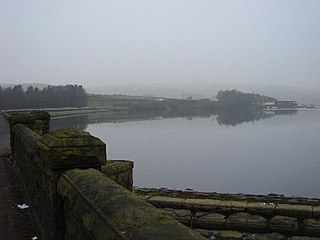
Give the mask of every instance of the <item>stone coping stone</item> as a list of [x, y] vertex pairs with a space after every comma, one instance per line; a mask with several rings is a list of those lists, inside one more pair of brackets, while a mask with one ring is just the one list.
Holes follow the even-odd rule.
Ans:
[[12, 141], [14, 150], [16, 144], [16, 141], [23, 145], [19, 145], [20, 148], [24, 150], [26, 155], [31, 155], [31, 156], [35, 154], [37, 149], [37, 144], [41, 136], [24, 125], [20, 124], [17, 124], [12, 127], [12, 134], [14, 134], [16, 140]]
[[[156, 240], [160, 239], [193, 240], [202, 240], [206, 239], [199, 234], [163, 213], [163, 211], [154, 207], [117, 184], [104, 174], [94, 169], [89, 169], [83, 170], [76, 169], [69, 170], [62, 174], [58, 184], [58, 192], [64, 200], [65, 206], [69, 206], [65, 209], [67, 228], [76, 232], [75, 228], [80, 228], [90, 233], [93, 237], [92, 239], [109, 239]], [[77, 222], [78, 218], [85, 226], [67, 226], [70, 224]]]
[[178, 209], [183, 207], [185, 202], [185, 200], [180, 198], [163, 197], [161, 196], [152, 196], [151, 198], [147, 199], [148, 202], [158, 207], [173, 208], [178, 208]]
[[15, 134], [19, 134], [19, 138], [24, 140], [24, 142], [26, 141], [30, 141], [35, 144], [37, 142], [38, 142], [41, 136], [29, 128], [24, 125], [20, 124], [16, 124], [12, 129]]
[[102, 165], [102, 170], [105, 174], [110, 175], [118, 174], [123, 172], [130, 171], [134, 168], [134, 162], [129, 160], [107, 160], [105, 165], [103, 167]]
[[221, 201], [220, 200], [208, 199], [197, 199], [192, 198], [188, 199], [185, 199], [184, 204], [190, 207], [191, 206], [197, 207], [201, 210], [202, 210], [209, 209], [207, 210], [216, 209], [220, 209], [221, 205]]
[[89, 133], [76, 128], [67, 128], [63, 129], [56, 130], [42, 136], [41, 137], [38, 142], [38, 150], [39, 154], [42, 158], [47, 160], [46, 164], [50, 167], [55, 168], [67, 168], [71, 166], [83, 167], [94, 166], [100, 166], [106, 164], [106, 146], [104, 142], [97, 138], [93, 136]]
[[249, 202], [243, 201], [221, 201], [220, 206], [221, 209], [225, 211], [245, 211], [247, 209], [248, 203]]
[[311, 206], [305, 205], [301, 205], [283, 204], [277, 204], [275, 210], [277, 215], [282, 215], [295, 217], [302, 218], [311, 218], [313, 214], [313, 207]]
[[250, 202], [249, 204], [248, 202], [247, 208], [248, 212], [260, 214], [267, 215], [271, 215], [275, 214], [276, 204], [272, 203], [258, 202]]
[[16, 124], [34, 124], [36, 120], [49, 121], [50, 121], [50, 115], [48, 112], [44, 111], [31, 111], [33, 112], [25, 113], [14, 113], [10, 115], [8, 120], [11, 127]]
[[88, 132], [81, 130], [77, 128], [62, 128], [64, 129], [53, 130], [55, 131], [50, 131], [50, 133], [43, 136], [40, 141], [49, 147], [56, 147], [60, 148], [63, 147], [68, 147], [89, 146], [87, 145], [94, 146], [100, 146], [105, 144], [99, 139], [93, 136]]
[[298, 220], [295, 218], [284, 216], [276, 216], [272, 218], [271, 218], [267, 225], [268, 225], [269, 230], [272, 231], [282, 233], [289, 234], [293, 235], [298, 233], [299, 231], [299, 229]]

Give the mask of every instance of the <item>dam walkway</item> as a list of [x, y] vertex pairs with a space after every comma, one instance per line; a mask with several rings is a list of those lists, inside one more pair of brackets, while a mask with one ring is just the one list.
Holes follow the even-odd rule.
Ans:
[[8, 148], [1, 147], [0, 150], [0, 239], [13, 240], [21, 240], [40, 239], [33, 222], [29, 209], [19, 209], [17, 205], [21, 205], [24, 203], [24, 199], [20, 184], [16, 176], [14, 167], [14, 163], [11, 158]]

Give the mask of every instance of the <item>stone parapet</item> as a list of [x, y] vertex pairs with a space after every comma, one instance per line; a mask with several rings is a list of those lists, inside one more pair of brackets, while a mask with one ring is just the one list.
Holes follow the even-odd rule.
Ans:
[[57, 182], [63, 172], [70, 169], [77, 168], [92, 168], [101, 169], [101, 165], [105, 165], [106, 161], [105, 145], [103, 142], [87, 133], [77, 129], [65, 129], [50, 132], [41, 136], [24, 125], [16, 124], [12, 129], [14, 156], [16, 161], [17, 169], [26, 196], [34, 217], [37, 226], [42, 234], [43, 238], [48, 240], [59, 239], [63, 239], [65, 230], [64, 223], [63, 203], [61, 198], [57, 193]]
[[47, 167], [55, 169], [89, 168], [87, 167], [101, 168], [101, 166], [106, 164], [106, 145], [99, 139], [91, 135], [87, 132], [80, 130], [76, 128], [69, 128], [63, 129], [56, 130], [44, 135], [39, 139], [37, 152], [44, 159], [46, 159], [46, 163]]
[[177, 239], [181, 240], [188, 239], [205, 239], [199, 234], [184, 226], [175, 220], [134, 195], [114, 182], [104, 174], [93, 169], [83, 170], [76, 169], [65, 172], [60, 179], [58, 185], [58, 193], [63, 197], [66, 226], [66, 239], [83, 239], [87, 240], [94, 239], [120, 239], [141, 240], [146, 239], [150, 240], [161, 239]]
[[45, 111], [33, 111], [29, 113], [16, 113], [9, 115], [8, 116], [8, 121], [11, 129], [14, 125], [18, 124], [22, 124], [37, 132], [38, 132], [38, 134], [42, 135], [49, 132], [50, 130], [50, 114]]

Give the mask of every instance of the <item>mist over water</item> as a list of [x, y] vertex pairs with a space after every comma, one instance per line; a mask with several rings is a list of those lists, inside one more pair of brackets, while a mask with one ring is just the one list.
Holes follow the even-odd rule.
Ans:
[[179, 189], [190, 188], [199, 191], [263, 194], [275, 193], [290, 196], [297, 196], [320, 197], [318, 185], [320, 178], [318, 173], [320, 149], [318, 149], [320, 125], [319, 121], [320, 111], [300, 111], [295, 114], [285, 115], [281, 114], [259, 120], [247, 121], [231, 125], [218, 123], [215, 116], [208, 118], [199, 117], [187, 118], [175, 118], [129, 122], [89, 123], [86, 130], [100, 138], [107, 143], [109, 159], [130, 159], [135, 162], [134, 175], [134, 185], [141, 187], [163, 187]]

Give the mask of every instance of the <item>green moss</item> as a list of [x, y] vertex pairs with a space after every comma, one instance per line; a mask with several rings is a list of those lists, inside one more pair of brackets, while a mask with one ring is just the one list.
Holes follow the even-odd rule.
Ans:
[[83, 220], [83, 224], [90, 232], [94, 226], [94, 217], [93, 215], [89, 213], [85, 213], [83, 216], [82, 222]]
[[242, 233], [235, 231], [221, 231], [218, 235], [219, 238], [223, 239], [234, 240], [238, 240], [242, 239], [243, 235]]
[[62, 128], [64, 129], [53, 130], [55, 131], [50, 131], [50, 135], [56, 138], [60, 138], [58, 139], [65, 138], [83, 138], [92, 136], [87, 132], [79, 129], [77, 128]]
[[[96, 213], [96, 224], [104, 228], [103, 225], [107, 225], [119, 233], [125, 233], [125, 236], [134, 239], [160, 239], [154, 237], [164, 236], [164, 239], [204, 239], [199, 235], [165, 214], [160, 210], [155, 208], [120, 186], [100, 172], [92, 169], [82, 170], [76, 169], [65, 172], [60, 180], [58, 186], [58, 191], [66, 202], [76, 202], [70, 207], [77, 209], [76, 215], [71, 216], [76, 218], [87, 219], [88, 217], [83, 218], [84, 213], [81, 209], [85, 209]], [[97, 233], [103, 231], [96, 228], [92, 230]], [[87, 200], [84, 203], [83, 199]]]

